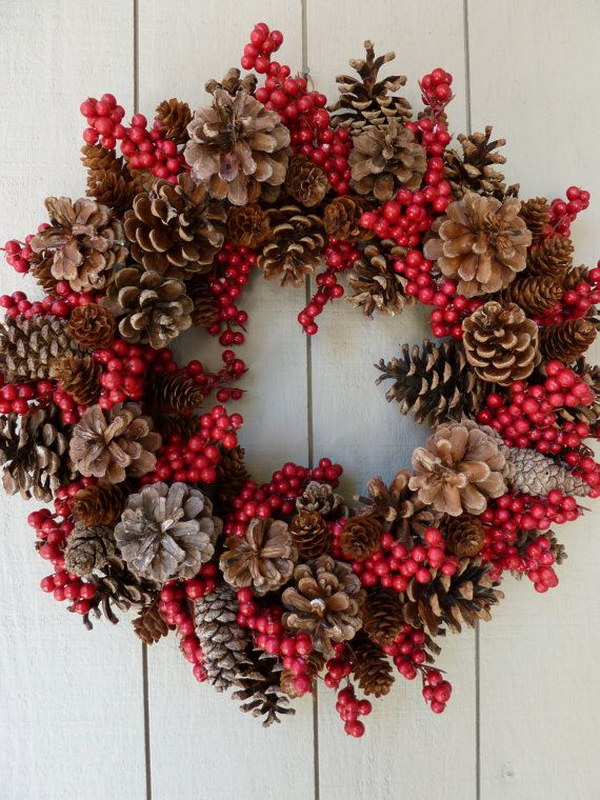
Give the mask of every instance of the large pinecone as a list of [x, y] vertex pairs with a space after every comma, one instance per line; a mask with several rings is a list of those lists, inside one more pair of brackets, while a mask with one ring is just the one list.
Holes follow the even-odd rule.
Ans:
[[122, 157], [117, 156], [114, 150], [110, 150], [100, 145], [86, 145], [81, 148], [82, 162], [88, 171], [86, 195], [95, 199], [97, 203], [111, 208], [116, 214], [121, 215], [131, 206], [131, 202], [136, 192], [136, 182]]
[[307, 485], [304, 491], [296, 500], [296, 507], [299, 512], [303, 511], [316, 512], [320, 513], [325, 519], [334, 520], [348, 516], [348, 508], [342, 496], [336, 493], [329, 484], [320, 483], [316, 481], [310, 481]]
[[289, 699], [283, 691], [280, 685], [282, 666], [277, 659], [261, 650], [255, 649], [248, 652], [249, 665], [242, 665], [234, 685], [238, 687], [231, 697], [242, 702], [239, 708], [244, 712], [251, 712], [254, 717], [264, 717], [262, 723], [263, 727], [268, 727], [274, 722], [281, 722], [280, 716], [291, 714], [295, 714], [295, 710], [289, 707]]
[[458, 280], [457, 292], [469, 297], [491, 293], [504, 289], [526, 265], [527, 250], [532, 238], [523, 219], [519, 216], [520, 202], [514, 198], [507, 198], [502, 202], [493, 197], [480, 196], [472, 192], [467, 192], [462, 200], [449, 204], [445, 215], [434, 226], [434, 233], [425, 243], [424, 252], [427, 258], [435, 261], [443, 274], [453, 280]]
[[360, 257], [354, 264], [353, 271], [349, 276], [348, 282], [354, 294], [348, 298], [353, 305], [361, 309], [365, 316], [372, 317], [375, 310], [392, 316], [401, 312], [406, 305], [411, 306], [416, 302], [415, 298], [405, 294], [406, 278], [393, 270], [393, 262], [395, 258], [399, 258], [406, 252], [403, 248], [395, 247], [386, 247], [385, 241], [378, 244], [368, 244], [364, 249]]
[[96, 303], [87, 303], [89, 304], [74, 307], [69, 317], [68, 328], [69, 333], [78, 344], [85, 349], [94, 350], [106, 347], [112, 342], [116, 329], [116, 322], [110, 311], [103, 306]]
[[330, 188], [326, 173], [321, 167], [311, 161], [307, 156], [295, 155], [290, 159], [286, 176], [285, 187], [289, 195], [300, 204], [310, 208], [318, 205], [325, 197]]
[[388, 657], [379, 646], [370, 640], [363, 632], [359, 631], [350, 644], [349, 648], [353, 674], [361, 690], [367, 695], [372, 695], [377, 698], [388, 694], [394, 682], [393, 668]]
[[73, 430], [69, 448], [70, 457], [76, 470], [86, 477], [93, 476], [106, 479], [109, 483], [120, 483], [127, 477], [138, 477], [151, 471], [156, 465], [155, 453], [161, 445], [161, 436], [152, 429], [152, 418], [142, 415], [140, 406], [135, 403], [126, 403], [104, 411], [98, 404], [86, 409]]
[[256, 200], [265, 186], [269, 189], [277, 188], [284, 182], [288, 163], [289, 130], [280, 122], [278, 113], [268, 110], [245, 90], [240, 90], [233, 97], [225, 89], [215, 89], [213, 106], [197, 109], [188, 128], [190, 139], [185, 148], [184, 155], [191, 168], [191, 175], [197, 181], [204, 184], [212, 196], [221, 200], [228, 199], [233, 205], [243, 205]]
[[569, 364], [584, 355], [594, 342], [597, 334], [596, 327], [591, 320], [582, 317], [566, 321], [558, 325], [545, 327], [542, 331], [540, 345], [542, 353], [546, 359], [557, 359], [565, 363]]
[[81, 576], [87, 576], [95, 570], [104, 567], [109, 559], [115, 555], [115, 546], [113, 530], [107, 526], [93, 525], [89, 526], [77, 522], [73, 530], [68, 537], [65, 552], [65, 568], [71, 573]]
[[541, 496], [545, 496], [552, 490], [559, 489], [565, 493], [578, 496], [588, 496], [591, 487], [581, 478], [574, 475], [568, 469], [542, 453], [526, 448], [516, 448], [504, 449], [507, 456], [506, 483], [512, 488], [522, 493]]
[[280, 587], [288, 581], [293, 573], [298, 554], [292, 543], [292, 537], [286, 522], [280, 520], [255, 518], [251, 521], [243, 538], [234, 536], [227, 539], [226, 548], [221, 556], [219, 565], [225, 581], [235, 588], [251, 587], [255, 595], [261, 596]]
[[67, 330], [67, 324], [64, 320], [52, 317], [36, 316], [29, 319], [22, 315], [14, 317], [7, 315], [0, 324], [0, 357], [2, 361], [2, 370], [7, 380], [17, 382], [24, 380], [50, 379], [54, 363], [65, 356], [79, 353], [79, 347], [71, 338]]
[[378, 645], [383, 646], [393, 643], [402, 629], [404, 622], [400, 600], [397, 592], [391, 589], [377, 588], [368, 592], [363, 608], [363, 630], [370, 639]]
[[52, 225], [44, 229], [33, 238], [30, 245], [33, 251], [41, 255], [42, 261], [37, 264], [33, 271], [36, 276], [38, 272], [44, 276], [47, 270], [55, 281], [68, 281], [72, 289], [77, 292], [102, 289], [115, 264], [123, 263], [126, 253], [123, 243], [123, 229], [120, 223], [114, 218], [110, 209], [90, 199], [80, 199], [73, 202], [67, 197], [48, 197], [45, 202]]
[[79, 356], [69, 354], [55, 362], [52, 371], [52, 377], [60, 382], [62, 390], [71, 396], [78, 405], [88, 406], [97, 402], [101, 392], [100, 377], [102, 373], [102, 366], [89, 355]]
[[504, 164], [507, 158], [495, 151], [507, 143], [504, 139], [491, 140], [492, 126], [486, 126], [485, 133], [477, 132], [470, 135], [458, 134], [458, 140], [462, 149], [462, 154], [453, 149], [447, 150], [444, 156], [445, 164], [444, 176], [451, 185], [453, 196], [458, 199], [462, 199], [466, 192], [472, 191], [480, 195], [489, 195], [501, 200], [507, 195], [514, 195], [518, 190], [518, 186], [512, 186], [507, 190], [503, 175], [494, 165]]
[[332, 115], [331, 120], [333, 127], [347, 127], [354, 136], [370, 126], [385, 127], [390, 119], [396, 119], [403, 123], [411, 119], [411, 106], [405, 98], [391, 95], [406, 84], [406, 77], [393, 75], [381, 78], [378, 74], [381, 67], [395, 58], [393, 51], [375, 58], [374, 45], [369, 39], [363, 43], [366, 51], [366, 58], [349, 60], [350, 65], [358, 74], [359, 78], [345, 75], [336, 76], [336, 80], [340, 96], [331, 109]]
[[394, 380], [386, 394], [387, 402], [398, 401], [402, 414], [413, 413], [416, 421], [434, 426], [447, 419], [459, 420], [464, 416], [473, 416], [479, 409], [482, 398], [490, 389], [476, 375], [466, 360], [463, 348], [453, 340], [447, 340], [435, 345], [427, 339], [422, 347], [403, 345], [401, 356], [386, 363], [382, 358], [376, 366], [382, 374], [376, 380], [377, 385], [387, 380]]
[[487, 506], [487, 498], [498, 497], [506, 491], [505, 473], [506, 467], [505, 448], [491, 429], [484, 429], [469, 420], [441, 424], [423, 446], [413, 450], [412, 463], [416, 473], [409, 480], [410, 489], [416, 492], [419, 500], [427, 505], [432, 505], [439, 512], [457, 516], [465, 512], [480, 515]]
[[287, 205], [277, 209], [273, 209], [269, 214], [271, 225], [271, 234], [256, 262], [267, 280], [279, 279], [282, 286], [290, 285], [296, 287], [301, 286], [306, 275], [312, 274], [321, 262], [321, 255], [326, 242], [322, 227], [322, 221], [319, 216], [306, 213], [295, 205]]
[[412, 131], [404, 127], [398, 120], [392, 119], [384, 128], [369, 128], [354, 138], [353, 147], [349, 159], [352, 176], [351, 184], [359, 195], [372, 195], [380, 202], [388, 202], [399, 188], [418, 189], [426, 169], [426, 153], [422, 146], [416, 142]]
[[534, 321], [526, 317], [525, 311], [514, 303], [502, 304], [495, 301], [489, 301], [475, 311], [462, 322], [464, 350], [467, 360], [481, 380], [505, 386], [528, 377], [542, 358], [538, 348], [538, 326]]
[[125, 506], [126, 501], [131, 492], [131, 486], [126, 482], [115, 484], [101, 481], [94, 485], [79, 490], [72, 504], [72, 513], [75, 520], [87, 526], [97, 525], [110, 526], [119, 518]]
[[202, 185], [195, 185], [188, 173], [184, 173], [179, 176], [176, 186], [161, 180], [156, 181], [149, 192], [140, 193], [133, 199], [133, 208], [125, 215], [124, 232], [131, 243], [131, 256], [147, 270], [158, 272], [164, 276], [184, 280], [210, 269], [215, 254], [223, 245], [225, 212], [220, 204], [210, 200], [206, 188]]
[[350, 565], [344, 562], [337, 562], [328, 555], [322, 555], [316, 561], [305, 564], [299, 564], [294, 571], [294, 585], [285, 589], [282, 595], [282, 602], [287, 610], [282, 617], [283, 624], [291, 631], [303, 631], [310, 634], [314, 648], [325, 655], [333, 654], [333, 643], [350, 640], [362, 625], [360, 610], [365, 598], [365, 592], [361, 589], [360, 580], [352, 571]]
[[126, 267], [116, 272], [108, 286], [106, 297], [102, 303], [119, 319], [119, 333], [129, 343], [149, 343], [154, 349], [161, 349], [192, 325], [193, 302], [187, 294], [185, 284], [181, 281], [153, 271], [144, 271], [135, 267]]

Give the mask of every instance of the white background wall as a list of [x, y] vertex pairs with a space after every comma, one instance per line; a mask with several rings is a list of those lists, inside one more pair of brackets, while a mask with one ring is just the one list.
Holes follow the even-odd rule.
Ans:
[[[304, 698], [295, 717], [265, 731], [228, 699], [195, 682], [172, 637], [145, 653], [125, 621], [115, 628], [101, 621], [91, 633], [36, 586], [47, 568], [35, 555], [25, 517], [33, 506], [2, 496], [0, 572], [0, 797], [10, 800], [108, 799], [147, 800], [302, 800], [306, 798], [470, 800], [597, 800], [600, 796], [600, 770], [597, 753], [600, 691], [597, 581], [600, 570], [599, 512], [591, 513], [563, 533], [571, 557], [561, 569], [558, 589], [539, 597], [528, 582], [506, 581], [507, 597], [491, 624], [447, 642], [440, 665], [448, 670], [455, 691], [446, 714], [435, 718], [420, 698], [419, 687], [399, 679], [393, 694], [378, 703], [361, 742], [344, 737], [330, 691], [319, 691], [318, 703]], [[594, 203], [574, 227], [578, 261], [591, 265], [600, 255], [600, 111], [598, 106], [600, 10], [599, 0], [431, 0], [260, 0], [0, 0], [0, 240], [26, 235], [44, 218], [42, 201], [47, 194], [83, 195], [84, 173], [78, 162], [81, 99], [112, 90], [129, 113], [135, 102], [148, 117], [161, 99], [177, 96], [200, 105], [205, 81], [235, 64], [254, 22], [263, 20], [285, 32], [283, 62], [308, 67], [317, 87], [332, 94], [335, 74], [347, 71], [347, 59], [360, 56], [363, 39], [372, 38], [380, 51], [396, 50], [394, 71], [409, 75], [408, 96], [418, 103], [417, 78], [439, 65], [453, 72], [456, 97], [450, 111], [452, 132], [494, 123], [497, 134], [508, 138], [507, 178], [521, 183], [523, 196], [558, 196], [573, 182], [591, 190]], [[410, 451], [425, 434], [383, 401], [383, 392], [373, 386], [375, 359], [395, 354], [399, 342], [421, 341], [427, 330], [424, 312], [410, 311], [399, 319], [368, 323], [342, 302], [323, 315], [320, 335], [307, 344], [295, 320], [304, 298], [257, 280], [244, 307], [250, 311], [250, 342], [243, 353], [252, 370], [246, 381], [244, 441], [257, 477], [264, 478], [285, 460], [327, 455], [346, 465], [345, 489], [353, 493], [368, 477], [407, 465]], [[0, 274], [1, 292], [25, 287], [8, 266]], [[204, 339], [191, 333], [183, 348], [188, 357], [203, 355]]]

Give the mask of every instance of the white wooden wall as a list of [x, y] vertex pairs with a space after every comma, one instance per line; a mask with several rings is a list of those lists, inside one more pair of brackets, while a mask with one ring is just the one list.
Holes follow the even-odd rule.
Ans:
[[[447, 641], [441, 662], [456, 689], [446, 714], [435, 718], [422, 703], [418, 687], [399, 680], [393, 694], [378, 704], [361, 742], [344, 737], [328, 691], [301, 702], [297, 716], [265, 731], [227, 699], [194, 681], [172, 638], [145, 653], [125, 622], [115, 628], [100, 622], [91, 633], [36, 587], [46, 568], [33, 552], [26, 503], [2, 497], [0, 572], [0, 797], [10, 800], [114, 799], [141, 800], [303, 800], [307, 799], [440, 800], [599, 800], [600, 776], [597, 753], [600, 694], [597, 581], [600, 570], [599, 511], [567, 529], [569, 559], [561, 569], [559, 588], [538, 597], [528, 583], [507, 582], [507, 598], [488, 627]], [[0, 0], [0, 240], [27, 235], [43, 217], [42, 199], [49, 194], [82, 195], [84, 175], [78, 164], [81, 99], [112, 90], [129, 112], [135, 103], [149, 116], [159, 100], [177, 95], [195, 105], [204, 99], [203, 83], [235, 64], [253, 23], [262, 19], [286, 33], [282, 61], [306, 68], [322, 91], [333, 92], [334, 77], [371, 37], [382, 51], [395, 49], [398, 71], [409, 75], [409, 99], [418, 102], [417, 78], [438, 65], [453, 72], [456, 97], [450, 112], [455, 133], [494, 122], [498, 134], [507, 137], [508, 178], [520, 181], [525, 196], [559, 196], [572, 182], [591, 190], [594, 203], [574, 228], [579, 260], [592, 265], [600, 255], [600, 111], [598, 106], [600, 10], [599, 0], [436, 0], [426, 3], [405, 0]], [[343, 303], [323, 314], [320, 334], [307, 344], [294, 320], [304, 298], [257, 280], [245, 305], [251, 313], [250, 339], [244, 354], [252, 370], [246, 382], [244, 441], [259, 479], [286, 460], [328, 455], [347, 466], [345, 488], [353, 493], [371, 474], [391, 475], [425, 434], [383, 401], [382, 391], [373, 386], [373, 361], [394, 354], [399, 341], [420, 341], [427, 332], [423, 313], [413, 311], [394, 321], [364, 322]], [[25, 288], [8, 266], [0, 274], [1, 292]], [[185, 343], [186, 356], [200, 355], [201, 337], [192, 333]]]

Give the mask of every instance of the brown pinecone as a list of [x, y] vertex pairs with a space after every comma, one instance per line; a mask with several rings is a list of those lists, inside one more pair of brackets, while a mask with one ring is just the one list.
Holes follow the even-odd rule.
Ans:
[[324, 170], [304, 155], [295, 155], [290, 158], [286, 175], [285, 187], [289, 195], [303, 206], [310, 208], [319, 205], [330, 189], [330, 185]]
[[131, 206], [131, 202], [136, 192], [136, 186], [131, 174], [122, 157], [118, 157], [114, 150], [110, 150], [100, 145], [86, 145], [81, 148], [82, 162], [88, 171], [86, 195], [93, 198], [99, 203], [112, 209], [118, 214], [122, 214]]
[[111, 209], [92, 200], [83, 198], [73, 202], [67, 197], [49, 197], [44, 201], [49, 214], [51, 225], [40, 232], [30, 241], [31, 249], [42, 257], [42, 261], [32, 270], [36, 277], [39, 270], [48, 277], [44, 271], [47, 266], [54, 281], [67, 281], [75, 292], [103, 289], [114, 265], [124, 262], [126, 250], [123, 246], [123, 229], [121, 223], [113, 217]]
[[574, 267], [569, 271], [567, 273], [561, 283], [561, 285], [564, 291], [575, 290], [579, 281], [585, 281], [590, 282], [589, 275], [590, 270], [582, 264], [578, 267]]
[[27, 380], [50, 379], [54, 363], [65, 356], [80, 353], [77, 343], [72, 341], [67, 331], [67, 323], [62, 319], [37, 315], [28, 320], [23, 314], [16, 317], [7, 315], [0, 324], [0, 357], [5, 378], [12, 383]]
[[244, 462], [245, 451], [242, 447], [238, 446], [230, 450], [222, 450], [221, 459], [217, 467], [217, 481], [215, 485], [215, 502], [219, 509], [228, 508], [233, 498], [237, 496], [250, 477]]
[[375, 515], [363, 515], [349, 518], [345, 522], [340, 538], [341, 549], [345, 557], [354, 561], [363, 561], [379, 550], [381, 546], [382, 524]]
[[491, 196], [481, 196], [469, 191], [463, 198], [448, 205], [445, 217], [438, 218], [433, 228], [431, 237], [425, 242], [424, 251], [426, 258], [436, 261], [443, 275], [458, 282], [457, 291], [469, 297], [493, 293], [505, 288], [514, 280], [517, 273], [525, 269], [528, 250], [532, 237], [519, 213], [521, 203], [515, 198], [506, 198], [503, 202]]
[[159, 121], [161, 129], [165, 136], [176, 141], [180, 145], [188, 140], [187, 127], [192, 119], [192, 113], [188, 104], [175, 98], [162, 101], [156, 108], [155, 120]]
[[371, 641], [381, 646], [392, 643], [401, 631], [404, 621], [402, 614], [402, 608], [398, 593], [390, 589], [378, 588], [368, 591], [362, 614], [364, 631]]
[[90, 613], [84, 616], [83, 621], [87, 628], [92, 629], [90, 615], [100, 618], [103, 614], [111, 623], [115, 624], [119, 621], [115, 613], [115, 608], [124, 612], [133, 607], [145, 608], [158, 600], [158, 593], [156, 587], [134, 575], [128, 570], [124, 561], [117, 556], [113, 556], [108, 561], [106, 565], [99, 570], [101, 574], [93, 573], [87, 577], [87, 582], [92, 583], [96, 588], [96, 594], [91, 601], [92, 607]]
[[137, 618], [133, 622], [133, 627], [136, 634], [144, 644], [150, 645], [155, 643], [168, 634], [169, 628], [162, 616], [157, 605], [154, 604], [146, 608], [143, 608], [139, 613]]
[[360, 218], [363, 212], [367, 210], [367, 203], [363, 197], [345, 195], [335, 198], [325, 206], [323, 213], [323, 220], [325, 232], [331, 236], [345, 241], [360, 242], [373, 238], [373, 232], [360, 226]]
[[151, 471], [156, 465], [155, 451], [161, 446], [161, 436], [152, 429], [153, 422], [151, 418], [142, 414], [139, 404], [129, 402], [104, 411], [99, 405], [92, 406], [84, 411], [78, 423], [74, 426], [69, 446], [69, 454], [75, 469], [85, 476], [93, 476], [106, 479], [109, 483], [120, 483], [127, 477], [138, 477]]
[[546, 198], [538, 197], [523, 202], [521, 206], [520, 215], [525, 221], [527, 227], [532, 234], [533, 243], [537, 243], [545, 234], [549, 220], [550, 207]]
[[552, 326], [545, 327], [541, 331], [540, 349], [546, 359], [557, 359], [568, 364], [583, 356], [595, 340], [597, 331], [593, 322], [585, 318], [580, 317]]
[[289, 580], [293, 572], [298, 555], [292, 543], [292, 537], [286, 522], [280, 520], [253, 518], [243, 538], [235, 536], [226, 539], [226, 548], [221, 556], [219, 565], [226, 582], [235, 588], [251, 587], [254, 594], [261, 596], [278, 588]]
[[472, 191], [480, 195], [489, 195], [501, 200], [508, 195], [517, 194], [518, 186], [512, 186], [507, 190], [503, 174], [495, 168], [495, 164], [505, 164], [506, 158], [495, 150], [507, 144], [504, 139], [491, 140], [492, 126], [486, 126], [485, 133], [477, 132], [470, 135], [458, 134], [458, 140], [462, 149], [462, 154], [453, 149], [447, 150], [444, 156], [445, 163], [444, 176], [451, 185], [453, 196], [458, 199], [462, 199], [466, 192]]
[[515, 280], [505, 289], [493, 298], [504, 305], [514, 302], [530, 315], [538, 315], [550, 310], [561, 298], [566, 289], [565, 284], [548, 275], [526, 275]]
[[68, 537], [65, 552], [65, 567], [69, 572], [83, 577], [88, 575], [96, 569], [102, 568], [115, 553], [115, 546], [113, 530], [108, 527], [96, 524], [88, 526], [78, 522]]
[[297, 565], [293, 573], [294, 584], [283, 591], [281, 599], [286, 611], [282, 617], [282, 623], [288, 630], [308, 632], [311, 637], [314, 649], [327, 656], [333, 655], [333, 643], [350, 640], [362, 625], [361, 616], [361, 607], [365, 598], [365, 592], [361, 589], [360, 580], [352, 571], [350, 565], [344, 562], [337, 562], [328, 555], [322, 555], [317, 560]]
[[125, 234], [131, 243], [131, 256], [147, 270], [159, 272], [166, 277], [186, 280], [198, 273], [207, 272], [212, 265], [215, 254], [223, 245], [225, 213], [221, 205], [210, 198], [204, 186], [195, 184], [188, 173], [181, 173], [175, 186], [164, 180], [156, 180], [150, 191], [140, 193], [134, 198], [132, 209], [125, 214], [124, 227]]
[[232, 694], [233, 699], [241, 701], [240, 710], [244, 712], [251, 712], [254, 717], [263, 717], [262, 726], [267, 728], [274, 722], [281, 723], [280, 715], [295, 715], [295, 709], [288, 707], [289, 698], [280, 685], [282, 670], [282, 666], [275, 657], [271, 656], [259, 649], [253, 649], [248, 652], [250, 664], [242, 666], [234, 684], [238, 687]]
[[404, 291], [407, 280], [393, 270], [393, 261], [406, 253], [405, 249], [398, 247], [387, 248], [384, 241], [377, 244], [368, 244], [353, 266], [353, 272], [349, 275], [348, 282], [354, 294], [347, 299], [356, 307], [360, 308], [365, 316], [371, 317], [376, 310], [392, 316], [403, 311], [405, 306], [413, 306], [416, 301], [414, 297], [407, 296]]
[[350, 644], [349, 647], [352, 670], [359, 687], [366, 695], [371, 695], [377, 698], [388, 694], [394, 682], [393, 668], [389, 659], [378, 645], [371, 641], [363, 632], [359, 631]]
[[10, 495], [19, 492], [24, 499], [34, 498], [44, 502], [49, 502], [58, 488], [73, 479], [68, 457], [68, 439], [61, 430], [56, 407], [50, 406], [46, 408], [36, 408], [22, 415], [10, 414], [0, 416], [0, 464], [3, 472], [2, 481], [5, 492]]
[[325, 243], [321, 217], [313, 214], [307, 214], [296, 205], [285, 205], [278, 209], [273, 209], [268, 212], [272, 228], [270, 237], [258, 258], [258, 266], [262, 271], [265, 278], [269, 280], [279, 279], [282, 286], [290, 285], [298, 287], [303, 284], [305, 276], [312, 274], [321, 263], [321, 256]]
[[53, 363], [52, 377], [60, 382], [62, 390], [71, 396], [78, 405], [90, 406], [97, 402], [101, 392], [100, 377], [102, 373], [102, 366], [89, 355], [82, 356], [66, 355]]
[[300, 559], [313, 559], [329, 551], [331, 540], [331, 532], [321, 514], [317, 512], [301, 511], [292, 518], [290, 525], [293, 543], [298, 550]]
[[464, 514], [456, 518], [449, 518], [443, 527], [446, 544], [449, 551], [460, 559], [465, 558], [471, 558], [476, 556], [481, 552], [484, 542], [484, 531], [483, 526], [479, 518], [468, 514]]
[[229, 210], [227, 216], [227, 232], [228, 238], [233, 244], [254, 249], [261, 247], [268, 238], [271, 231], [270, 219], [266, 212], [257, 204], [250, 204], [243, 206], [232, 206]]
[[136, 267], [125, 267], [114, 274], [108, 286], [103, 305], [119, 319], [119, 333], [129, 343], [147, 343], [155, 349], [161, 349], [192, 325], [193, 302], [186, 293], [186, 287], [184, 282], [153, 271], [145, 271]]
[[211, 291], [209, 281], [205, 275], [198, 275], [186, 282], [186, 293], [191, 300], [193, 305], [191, 316], [193, 325], [201, 327], [208, 327], [219, 320], [219, 311], [215, 297]]
[[248, 74], [241, 78], [241, 71], [237, 68], [230, 68], [220, 82], [213, 79], [206, 82], [205, 86], [205, 90], [209, 93], [214, 95], [216, 89], [222, 89], [226, 91], [233, 97], [241, 89], [249, 94], [253, 94], [257, 84], [258, 80], [256, 76], [252, 74]]
[[106, 347], [113, 341], [116, 329], [116, 322], [111, 312], [103, 306], [96, 303], [91, 303], [75, 307], [71, 313], [68, 324], [68, 330], [73, 339], [83, 348], [89, 350], [94, 350]]
[[526, 448], [514, 448], [504, 448], [507, 462], [506, 471], [506, 481], [509, 487], [521, 493], [539, 496], [545, 496], [552, 490], [559, 489], [565, 493], [578, 496], [587, 496], [590, 491], [590, 487], [583, 479], [576, 476], [568, 469], [542, 453]]
[[315, 481], [311, 481], [307, 485], [303, 493], [296, 500], [296, 507], [298, 512], [305, 511], [320, 513], [326, 520], [334, 520], [348, 516], [348, 508], [342, 496], [336, 493], [329, 484], [320, 483]]
[[536, 275], [549, 275], [557, 281], [561, 281], [573, 265], [572, 255], [574, 248], [570, 239], [565, 236], [555, 235], [543, 239], [529, 250], [527, 261], [528, 273]]
[[110, 526], [119, 518], [125, 506], [126, 501], [131, 492], [131, 486], [126, 482], [115, 484], [101, 481], [97, 484], [79, 490], [72, 505], [72, 514], [76, 521], [88, 526], [95, 525]]
[[393, 60], [396, 56], [392, 51], [375, 58], [374, 45], [369, 39], [364, 42], [367, 58], [350, 60], [350, 65], [358, 74], [358, 78], [341, 74], [335, 78], [340, 96], [331, 109], [331, 126], [349, 128], [352, 136], [371, 126], [385, 127], [390, 119], [396, 119], [402, 123], [408, 122], [412, 115], [410, 103], [405, 98], [389, 94], [397, 91], [406, 84], [406, 77], [391, 75], [382, 79], [378, 74], [382, 66]]
[[416, 142], [413, 133], [396, 119], [391, 119], [384, 128], [369, 128], [355, 137], [349, 159], [352, 175], [351, 184], [359, 195], [372, 195], [380, 202], [390, 201], [399, 188], [418, 189], [426, 169], [426, 153], [422, 146]]
[[202, 387], [183, 371], [179, 371], [156, 373], [147, 385], [146, 400], [153, 414], [166, 415], [189, 415], [202, 406], [204, 399]]
[[414, 413], [415, 421], [434, 426], [447, 419], [459, 420], [464, 416], [474, 416], [479, 409], [483, 396], [490, 391], [474, 372], [466, 360], [463, 348], [450, 338], [435, 345], [427, 339], [422, 347], [403, 344], [401, 358], [394, 358], [386, 363], [382, 358], [375, 367], [382, 373], [376, 380], [377, 385], [387, 380], [394, 380], [386, 393], [387, 402], [397, 401], [403, 414]]
[[538, 326], [533, 320], [527, 317], [524, 310], [513, 302], [506, 305], [495, 301], [487, 301], [462, 322], [463, 344], [467, 361], [482, 380], [504, 386], [526, 378], [531, 374], [541, 358], [538, 348]]

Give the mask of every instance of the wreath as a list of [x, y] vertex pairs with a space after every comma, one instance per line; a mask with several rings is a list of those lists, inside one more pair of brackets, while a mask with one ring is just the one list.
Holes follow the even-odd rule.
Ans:
[[[310, 693], [318, 675], [337, 693], [336, 707], [349, 735], [361, 737], [373, 698], [388, 694], [396, 672], [408, 680], [421, 677], [423, 698], [439, 714], [451, 697], [451, 685], [434, 663], [441, 637], [489, 619], [505, 574], [526, 575], [539, 593], [558, 584], [555, 568], [566, 556], [552, 528], [577, 518], [583, 511], [576, 498], [600, 494], [600, 467], [586, 441], [599, 436], [600, 370], [583, 358], [597, 335], [600, 270], [573, 265], [570, 224], [589, 203], [589, 193], [570, 186], [565, 200], [521, 199], [496, 167], [505, 161], [490, 130], [459, 137], [452, 149], [445, 108], [452, 98], [452, 75], [437, 68], [419, 82], [424, 107], [416, 117], [400, 91], [407, 78], [381, 73], [394, 54], [376, 55], [369, 40], [363, 57], [349, 62], [356, 74], [337, 76], [339, 95], [333, 104], [273, 57], [284, 37], [260, 22], [244, 48], [241, 66], [265, 78], [232, 70], [205, 85], [211, 99], [194, 111], [177, 98], [160, 103], [152, 126], [139, 112], [124, 126], [124, 110], [110, 93], [84, 101], [83, 163], [88, 171], [86, 198], [48, 197], [48, 220], [32, 235], [5, 243], [6, 260], [20, 274], [31, 273], [45, 294], [31, 302], [21, 290], [0, 299], [6, 314], [0, 326], [0, 458], [5, 492], [53, 504], [29, 514], [38, 553], [53, 569], [40, 586], [92, 628], [92, 617], [117, 622], [117, 612], [137, 609], [134, 632], [148, 645], [175, 631], [196, 678], [231, 694], [266, 725], [293, 711], [288, 700]], [[297, 319], [308, 336], [328, 303], [344, 295], [341, 273], [348, 273], [349, 301], [366, 316], [397, 313], [418, 302], [430, 308], [432, 340], [377, 365], [389, 399], [433, 429], [424, 446], [414, 449], [411, 469], [400, 469], [389, 483], [375, 476], [354, 506], [337, 492], [342, 467], [323, 457], [313, 469], [287, 462], [261, 486], [249, 476], [237, 438], [243, 419], [222, 404], [242, 397], [238, 384], [247, 367], [233, 348], [243, 345], [248, 314], [237, 305], [253, 272], [284, 286], [304, 287], [310, 275], [317, 290]], [[222, 367], [211, 373], [197, 359], [179, 367], [168, 346], [191, 325], [201, 326], [223, 346]]]

